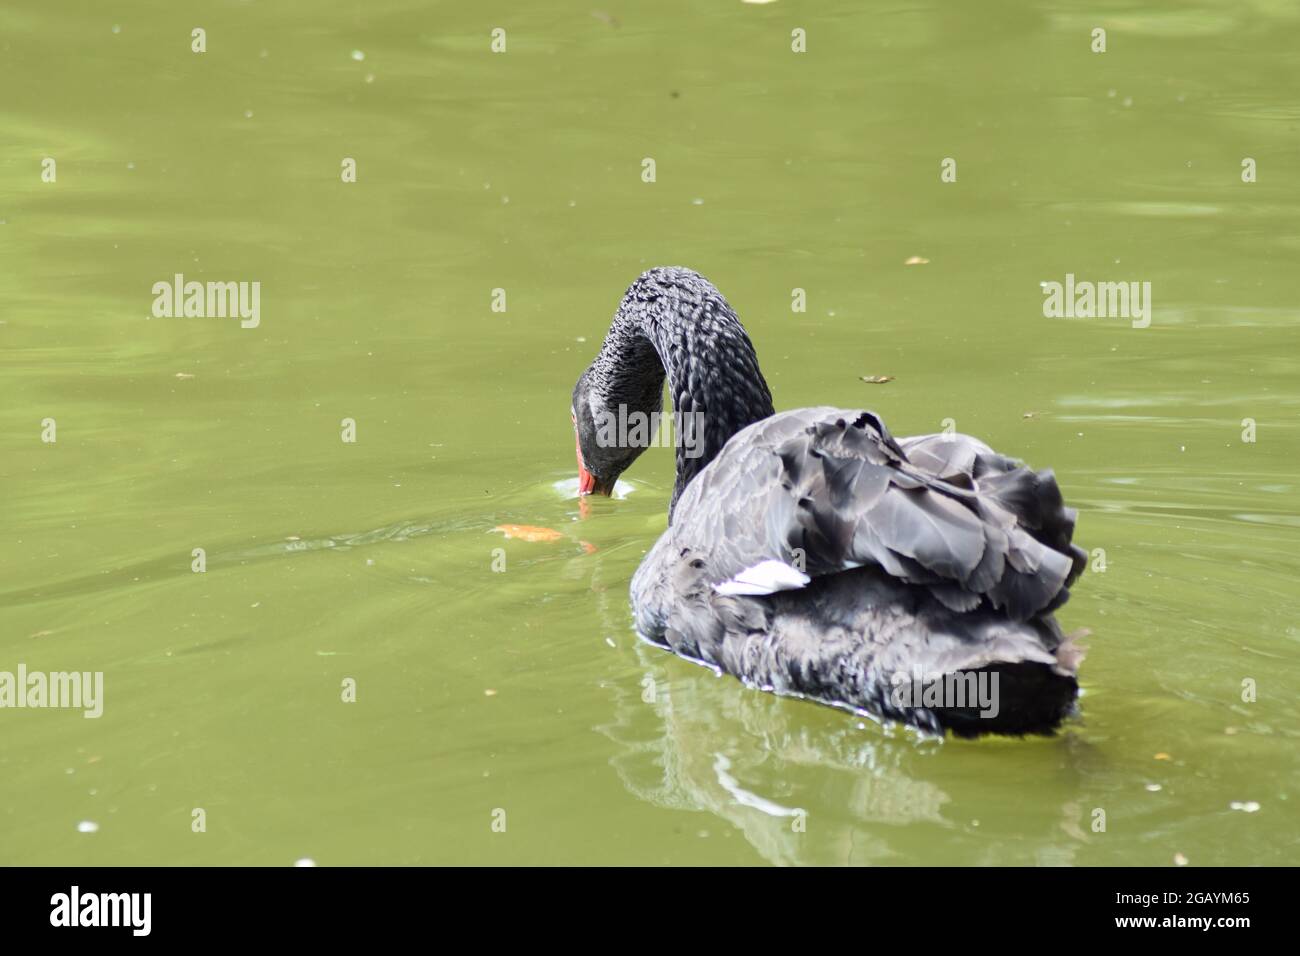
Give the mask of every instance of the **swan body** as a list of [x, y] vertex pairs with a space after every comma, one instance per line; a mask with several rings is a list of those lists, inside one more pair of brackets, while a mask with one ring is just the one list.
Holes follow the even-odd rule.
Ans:
[[[679, 445], [669, 526], [633, 575], [631, 598], [637, 632], [653, 643], [736, 676], [751, 686], [897, 720], [935, 733], [1050, 733], [1076, 706], [1079, 651], [1053, 619], [1086, 557], [1071, 541], [1076, 513], [1065, 506], [1051, 471], [1036, 472], [967, 435], [946, 434], [896, 440], [871, 410], [818, 407], [775, 413], [749, 339], [725, 298], [697, 272], [671, 268], [647, 271], [629, 289], [600, 354], [574, 388], [574, 416], [582, 484], [603, 491], [643, 449], [599, 447], [592, 422], [620, 402], [658, 412], [666, 375], [676, 411], [698, 412], [703, 425], [703, 454], [688, 460]], [[973, 687], [976, 679], [992, 686], [995, 701], [899, 693], [911, 686]]]

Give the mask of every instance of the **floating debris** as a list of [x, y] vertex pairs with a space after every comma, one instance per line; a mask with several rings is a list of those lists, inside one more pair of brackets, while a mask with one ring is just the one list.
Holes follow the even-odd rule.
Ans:
[[93, 821], [86, 820], [78, 823], [77, 828], [78, 832], [83, 833], [94, 833], [99, 831], [99, 824]]
[[884, 384], [893, 381], [895, 377], [891, 375], [875, 375], [871, 376], [862, 376], [861, 381], [870, 384]]
[[191, 380], [195, 378], [195, 375], [191, 373], [177, 372], [174, 377], [179, 380]]
[[904, 265], [917, 265], [930, 264], [930, 259], [918, 256], [912, 256], [904, 262]]
[[1188, 858], [1183, 853], [1174, 853], [1173, 862], [1178, 866], [1186, 866], [1189, 862]]
[[1158, 792], [1162, 790], [1162, 786], [1159, 784], [1152, 783], [1145, 785], [1145, 789], [1149, 792]]
[[351, 52], [351, 58], [355, 61], [364, 61], [365, 57], [364, 52], [358, 49], [356, 49]]
[[546, 542], [558, 540], [565, 536], [561, 532], [545, 527], [511, 524], [504, 524], [493, 527], [492, 532], [502, 532], [506, 538], [512, 538], [532, 542]]
[[1164, 752], [1161, 752], [1154, 754], [1153, 759], [1158, 760], [1168, 761], [1172, 759], [1170, 754]]
[[488, 697], [492, 697], [497, 695], [497, 690], [489, 688], [484, 690], [484, 696]]
[[1234, 801], [1229, 804], [1229, 809], [1249, 813], [1253, 813], [1257, 812], [1261, 809], [1261, 805], [1255, 801], [1248, 801], [1244, 802], [1238, 801]]
[[317, 865], [315, 861], [310, 858], [300, 858], [293, 863], [294, 867], [314, 867]]

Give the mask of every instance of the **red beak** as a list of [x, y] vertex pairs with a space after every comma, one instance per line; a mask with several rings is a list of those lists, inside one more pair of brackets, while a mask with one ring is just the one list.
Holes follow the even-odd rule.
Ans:
[[575, 449], [579, 474], [578, 479], [578, 496], [584, 496], [596, 493], [609, 497], [613, 488], [600, 484], [595, 476], [586, 469], [581, 450], [580, 442], [575, 434]]

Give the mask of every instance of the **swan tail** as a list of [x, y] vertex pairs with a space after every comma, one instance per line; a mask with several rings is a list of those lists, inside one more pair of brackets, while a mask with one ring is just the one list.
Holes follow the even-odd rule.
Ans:
[[985, 608], [957, 613], [932, 597], [926, 587], [906, 585], [870, 567], [856, 571], [814, 580], [809, 587], [757, 599], [717, 598], [721, 639], [716, 654], [705, 655], [724, 670], [742, 677], [753, 686], [895, 720], [935, 733], [950, 731], [957, 736], [1051, 734], [1077, 709], [1077, 669], [1083, 653], [1073, 637], [1064, 636], [1051, 615], [1019, 622]]

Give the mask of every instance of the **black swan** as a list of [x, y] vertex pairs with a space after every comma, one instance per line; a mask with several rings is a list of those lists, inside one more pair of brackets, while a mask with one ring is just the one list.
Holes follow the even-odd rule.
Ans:
[[627, 290], [599, 353], [574, 387], [571, 412], [576, 435], [580, 494], [610, 494], [616, 479], [648, 445], [643, 432], [613, 426], [660, 414], [665, 375], [674, 407], [676, 472], [667, 528], [633, 576], [631, 596], [637, 630], [646, 640], [740, 678], [750, 686], [901, 721], [927, 731], [960, 735], [1050, 733], [1076, 708], [1079, 650], [1052, 617], [1087, 558], [1071, 541], [1076, 512], [1064, 505], [1052, 471], [1035, 472], [968, 436], [953, 433], [895, 440], [873, 411], [816, 406], [776, 414], [750, 339], [727, 301], [705, 277], [684, 267], [645, 271]]

